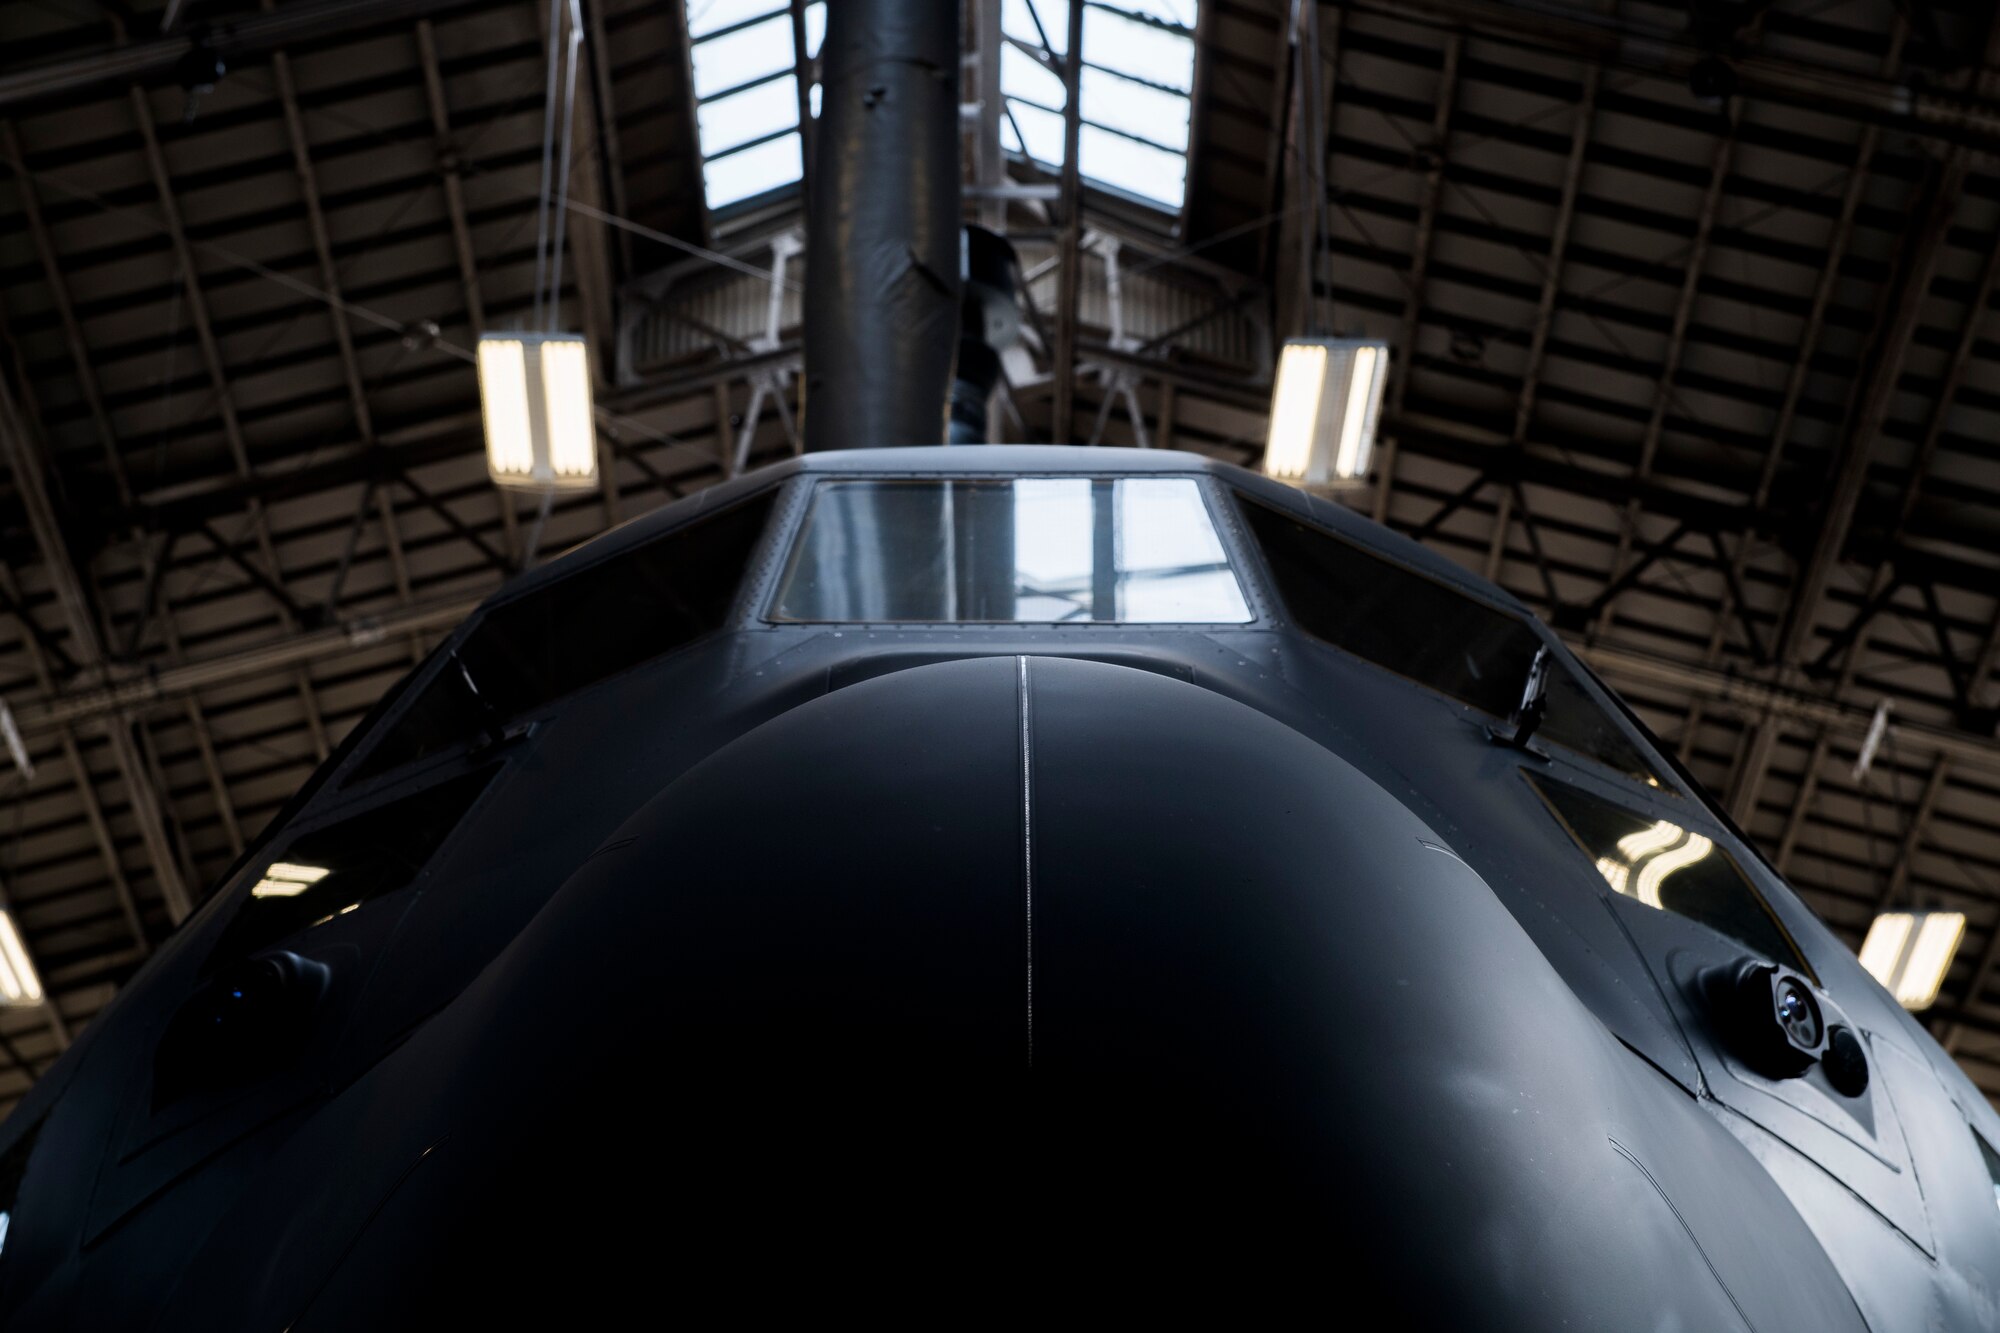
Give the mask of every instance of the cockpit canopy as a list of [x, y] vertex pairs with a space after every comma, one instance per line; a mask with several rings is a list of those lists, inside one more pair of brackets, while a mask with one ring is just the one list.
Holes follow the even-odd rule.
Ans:
[[[591, 560], [588, 553], [481, 610], [419, 682], [347, 781], [378, 775], [493, 731], [564, 696], [671, 653], [735, 623], [804, 627], [819, 624], [1261, 628], [1261, 606], [1282, 613], [1300, 632], [1501, 721], [1514, 711], [1544, 635], [1527, 617], [1211, 478], [1157, 473], [1105, 476], [1058, 475], [812, 476], [754, 493]], [[1541, 738], [1658, 788], [1672, 785], [1630, 729], [1561, 660], [1551, 663]]]
[[[1280, 669], [1293, 687], [1326, 692], [1362, 674], [1387, 673], [1453, 704], [1464, 721], [1506, 739], [1529, 679], [1543, 672], [1543, 710], [1527, 781], [1605, 891], [1700, 924], [1773, 960], [1804, 968], [1795, 944], [1734, 855], [1706, 833], [1727, 821], [1673, 808], [1703, 799], [1645, 732], [1529, 614], [1430, 557], [1243, 474], [1161, 454], [1096, 472], [1077, 457], [1013, 468], [999, 451], [970, 451], [943, 467], [809, 460], [790, 475], [724, 492], [583, 550], [528, 578], [481, 609], [354, 740], [359, 756], [339, 781], [349, 790], [435, 762], [440, 776], [464, 762], [471, 794], [489, 777], [496, 744], [550, 717], [553, 705], [733, 630], [752, 636], [730, 672], [822, 639], [821, 654], [853, 625], [898, 633], [850, 635], [851, 653], [930, 651], [1128, 652], [1135, 631], [1212, 637], [1289, 635], [1297, 663]], [[395, 865], [353, 864], [329, 848], [349, 836], [381, 844], [372, 805], [343, 824], [301, 835], [272, 855], [324, 873], [310, 882], [287, 880], [254, 897], [231, 941], [271, 939], [406, 882], [432, 844], [419, 838]], [[1233, 650], [1264, 663], [1277, 648], [1262, 641]], [[941, 644], [927, 643], [926, 625], [949, 631]], [[399, 800], [428, 801], [430, 786]]]

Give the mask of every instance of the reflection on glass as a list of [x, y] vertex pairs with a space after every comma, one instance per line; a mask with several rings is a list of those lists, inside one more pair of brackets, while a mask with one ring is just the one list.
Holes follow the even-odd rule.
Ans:
[[498, 770], [489, 766], [378, 806], [334, 824], [297, 835], [262, 873], [224, 932], [206, 966], [211, 967], [274, 943], [287, 936], [412, 884]]
[[297, 896], [330, 873], [326, 867], [306, 866], [277, 861], [267, 868], [263, 877], [253, 886], [252, 896], [261, 898]]
[[1807, 970], [1781, 926], [1732, 858], [1706, 836], [1670, 821], [1635, 812], [1551, 777], [1524, 775], [1614, 892], [1649, 906], [1694, 920], [1776, 961]]
[[772, 614], [777, 620], [813, 622], [1246, 623], [1251, 614], [1196, 482], [1183, 478], [1031, 478], [984, 481], [838, 481], [823, 483], [816, 493]]
[[1598, 857], [1597, 868], [1614, 891], [1631, 896], [1650, 906], [1663, 907], [1660, 888], [1668, 876], [1707, 857], [1713, 847], [1712, 841], [1700, 834], [1690, 832], [1669, 821], [1661, 820], [1644, 830], [1618, 839], [1615, 855]]

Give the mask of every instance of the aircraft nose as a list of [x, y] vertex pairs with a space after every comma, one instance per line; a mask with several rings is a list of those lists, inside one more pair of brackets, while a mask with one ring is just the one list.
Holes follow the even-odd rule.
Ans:
[[1392, 1327], [1861, 1331], [1851, 1300], [1796, 1213], [1735, 1140], [1586, 1012], [1478, 876], [1394, 796], [1333, 754], [1243, 705], [1177, 680], [1085, 660], [991, 657], [919, 667], [850, 686], [766, 723], [675, 782], [579, 872], [483, 985], [479, 1023], [532, 1050], [576, 1042], [593, 1015], [618, 1014], [617, 1027], [586, 1039], [563, 1107], [527, 1137], [562, 1149], [559, 1172], [536, 1151], [484, 1157], [475, 1132], [439, 1151], [438, 1179], [504, 1182], [442, 1231], [463, 1238], [459, 1256], [423, 1279], [462, 1294], [522, 1217], [601, 1217], [612, 1197], [645, 1199], [647, 1226], [578, 1228], [566, 1254], [593, 1269], [666, 1264], [688, 1291], [759, 1290], [759, 1301], [996, 1304], [1029, 1310], [1057, 1288], [1108, 1310], [1309, 1307], [1336, 1317], [1387, 1308]]

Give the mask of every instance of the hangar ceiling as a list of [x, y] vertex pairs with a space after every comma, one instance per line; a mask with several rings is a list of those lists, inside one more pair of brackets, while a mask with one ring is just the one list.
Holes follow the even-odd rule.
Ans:
[[[1016, 1], [967, 0], [968, 211], [1014, 238], [1030, 294], [1028, 350], [1012, 360], [995, 430], [1003, 438], [1177, 447], [1247, 462], [1260, 453], [1274, 341], [1305, 328], [1384, 336], [1396, 350], [1375, 480], [1349, 502], [1503, 583], [1572, 638], [1851, 944], [1884, 904], [1945, 905], [1968, 913], [1968, 937], [1930, 1022], [1980, 1085], [2000, 1097], [2000, 688], [2000, 332], [1989, 316], [2000, 266], [2000, 103], [1992, 98], [1990, 18], [1976, 6], [1868, 1], [1157, 0], [1093, 3], [1195, 41], [1184, 207], [1080, 181], [1003, 146], [1001, 51], [1060, 76], [1065, 6], [1037, 0], [1043, 38], [1022, 39]], [[547, 79], [547, 4], [429, 0], [14, 0], [0, 10], [0, 678], [32, 771], [0, 764], [0, 883], [55, 1003], [0, 1012], [0, 1110], [75, 1037], [398, 674], [507, 574], [636, 514], [793, 449], [798, 421], [799, 185], [708, 210], [686, 9], [679, 0], [585, 0], [562, 312], [597, 348], [605, 491], [537, 513], [487, 483], [469, 349], [480, 330], [524, 327], [534, 298]], [[810, 88], [808, 3], [729, 4], [790, 17], [797, 89]], [[1878, 711], [1887, 724], [1866, 768], [1857, 763]]]

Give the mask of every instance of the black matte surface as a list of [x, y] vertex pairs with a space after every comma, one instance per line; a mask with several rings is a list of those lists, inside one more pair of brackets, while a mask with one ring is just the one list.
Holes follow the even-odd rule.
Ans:
[[[2000, 1245], [1989, 1156], [2000, 1122], [1930, 1040], [1539, 627], [1499, 591], [1319, 500], [1187, 455], [995, 447], [814, 456], [652, 514], [523, 578], [450, 641], [459, 648], [527, 595], [561, 600], [569, 580], [792, 477], [1191, 476], [1205, 489], [1253, 617], [1243, 625], [780, 625], [762, 620], [786, 563], [783, 541], [759, 546], [725, 621], [704, 637], [524, 706], [519, 730], [458, 740], [386, 773], [355, 772], [418, 693], [397, 696], [0, 1126], [0, 1166], [19, 1178], [0, 1266], [0, 1325], [12, 1329], [309, 1330], [848, 1319], [934, 1324], [994, 1317], [1462, 1328], [1777, 1331], [1981, 1333], [2000, 1325]], [[1487, 716], [1299, 629], [1229, 497], [1241, 494], [1482, 606], [1543, 645], [1660, 784], [1559, 743], [1540, 756], [1490, 742]], [[367, 812], [494, 770], [412, 880], [278, 940], [331, 978], [282, 1053], [158, 1106], [151, 1095], [163, 1041], [272, 851], [365, 832]], [[1524, 774], [1710, 838], [1750, 882], [1807, 965], [1825, 1020], [1858, 1033], [1868, 1085], [1843, 1093], [1820, 1068], [1772, 1079], [1735, 1051], [1699, 980], [1751, 954], [1717, 925], [1615, 894]], [[772, 534], [794, 533], [805, 496], [772, 495]]]

